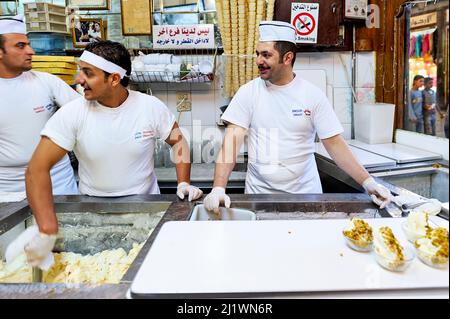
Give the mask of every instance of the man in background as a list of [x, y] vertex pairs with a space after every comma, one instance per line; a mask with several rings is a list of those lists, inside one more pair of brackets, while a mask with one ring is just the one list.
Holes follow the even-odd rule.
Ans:
[[[34, 150], [40, 141], [40, 133], [49, 119], [55, 112], [57, 106], [61, 106], [80, 97], [70, 86], [56, 76], [47, 73], [32, 71], [32, 57], [34, 53], [26, 34], [26, 28], [22, 15], [16, 17], [0, 19], [0, 157], [0, 192], [25, 192], [25, 172]], [[53, 194], [59, 195], [78, 194], [74, 173], [67, 155], [52, 167], [51, 173]]]
[[433, 85], [433, 79], [429, 77], [424, 79], [424, 90], [422, 91], [423, 95], [423, 107], [424, 125], [426, 134], [436, 136], [436, 114], [437, 110], [436, 101], [436, 92], [432, 89]]
[[413, 80], [412, 88], [410, 91], [408, 107], [408, 116], [409, 120], [415, 127], [415, 131], [419, 133], [424, 133], [423, 103], [423, 94], [420, 90], [424, 84], [424, 77], [421, 75], [416, 75]]

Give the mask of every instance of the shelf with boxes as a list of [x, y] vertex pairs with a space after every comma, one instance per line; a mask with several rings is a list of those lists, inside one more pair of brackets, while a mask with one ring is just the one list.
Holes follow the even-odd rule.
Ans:
[[203, 49], [186, 51], [180, 50], [167, 50], [159, 52], [157, 50], [145, 51], [150, 53], [146, 54], [139, 50], [133, 58], [132, 65], [131, 81], [135, 83], [208, 83], [214, 80], [217, 50], [204, 50]]
[[68, 34], [68, 31], [66, 19], [67, 19], [66, 11], [66, 7], [47, 3], [25, 3], [24, 6], [26, 24], [28, 32], [52, 32]]

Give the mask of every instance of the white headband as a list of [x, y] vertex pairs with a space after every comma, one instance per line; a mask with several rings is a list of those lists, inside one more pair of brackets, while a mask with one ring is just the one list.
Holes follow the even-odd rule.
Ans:
[[112, 74], [113, 73], [118, 73], [121, 77], [121, 79], [123, 79], [127, 72], [126, 70], [119, 66], [87, 50], [84, 50], [83, 54], [81, 55], [80, 60], [81, 61], [88, 63], [101, 69], [102, 70]]

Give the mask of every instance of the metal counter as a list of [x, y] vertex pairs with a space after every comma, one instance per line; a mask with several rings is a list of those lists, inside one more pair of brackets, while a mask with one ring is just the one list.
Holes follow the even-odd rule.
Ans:
[[[168, 206], [168, 208], [130, 267], [123, 277], [120, 284], [114, 285], [106, 285], [91, 287], [87, 285], [61, 284], [0, 284], [0, 298], [126, 298], [125, 294], [163, 224], [168, 221], [180, 220], [188, 220], [195, 204], [180, 200], [174, 195], [141, 195], [117, 198], [100, 198], [84, 196], [55, 196], [55, 208], [57, 213], [80, 212], [100, 213], [104, 212], [113, 213], [136, 212], [150, 209], [154, 211]], [[257, 218], [261, 220], [274, 219], [289, 219], [344, 218], [356, 215], [367, 218], [388, 217], [388, 213], [383, 210], [379, 211], [366, 194], [334, 194], [312, 195], [235, 195], [231, 194], [232, 206], [250, 209], [256, 212]], [[0, 204], [0, 235], [22, 222], [31, 216], [31, 211], [26, 201], [18, 203]]]

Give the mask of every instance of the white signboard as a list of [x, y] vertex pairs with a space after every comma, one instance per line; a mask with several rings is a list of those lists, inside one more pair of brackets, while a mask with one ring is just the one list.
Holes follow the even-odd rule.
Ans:
[[291, 16], [291, 23], [296, 29], [296, 43], [317, 43], [317, 35], [319, 20], [318, 22], [319, 12], [319, 3], [292, 3]]
[[160, 49], [189, 49], [198, 48], [202, 49], [215, 47], [214, 34], [214, 24], [203, 24], [201, 25], [164, 25], [160, 26], [156, 25], [153, 26], [153, 48]]
[[366, 19], [367, 17], [367, 7], [368, 5], [367, 0], [346, 0], [345, 3], [345, 17], [347, 18], [362, 19]]

